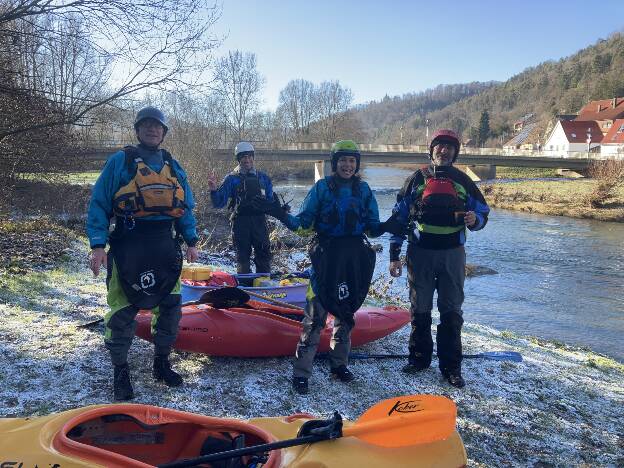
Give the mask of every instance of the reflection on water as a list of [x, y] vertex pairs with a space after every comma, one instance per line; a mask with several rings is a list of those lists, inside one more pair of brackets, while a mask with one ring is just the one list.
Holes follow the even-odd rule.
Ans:
[[[624, 224], [612, 223], [494, 210], [485, 229], [475, 233], [469, 233], [466, 249], [469, 263], [485, 266], [496, 270], [499, 274], [471, 278], [466, 281], [465, 319], [499, 328], [587, 347], [624, 361], [624, 243]], [[383, 221], [389, 215], [395, 200], [396, 192], [411, 172], [393, 168], [374, 167], [364, 170], [364, 177], [375, 191]], [[297, 209], [311, 184], [277, 188], [295, 197], [292, 206]], [[378, 256], [376, 275], [388, 272], [388, 234], [378, 240], [385, 248]], [[407, 300], [406, 280], [403, 276], [394, 286], [393, 292]]]

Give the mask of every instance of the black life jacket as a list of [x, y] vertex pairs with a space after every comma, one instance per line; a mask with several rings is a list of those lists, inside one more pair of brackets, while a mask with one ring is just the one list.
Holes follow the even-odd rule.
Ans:
[[253, 207], [252, 201], [255, 197], [264, 195], [263, 192], [258, 175], [252, 173], [250, 174], [239, 174], [240, 182], [236, 189], [236, 195], [230, 200], [229, 209], [233, 211], [233, 215], [252, 215], [263, 214]]

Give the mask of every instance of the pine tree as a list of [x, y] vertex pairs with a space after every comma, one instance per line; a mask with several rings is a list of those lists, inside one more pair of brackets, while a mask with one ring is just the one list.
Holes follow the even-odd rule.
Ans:
[[483, 146], [490, 135], [491, 131], [489, 121], [489, 114], [485, 109], [481, 114], [479, 122], [478, 129], [477, 142], [478, 146]]

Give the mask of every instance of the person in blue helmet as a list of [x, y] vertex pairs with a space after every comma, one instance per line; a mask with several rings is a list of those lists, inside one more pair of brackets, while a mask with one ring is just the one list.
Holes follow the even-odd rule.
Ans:
[[305, 197], [300, 212], [295, 216], [284, 211], [277, 201], [268, 213], [280, 220], [290, 229], [302, 235], [316, 234], [308, 249], [312, 263], [311, 283], [308, 289], [301, 336], [297, 347], [292, 382], [293, 389], [300, 394], [308, 393], [309, 387], [308, 383], [321, 332], [325, 325], [328, 312], [335, 317], [329, 357], [331, 376], [343, 382], [351, 382], [355, 377], [347, 367], [350, 348], [350, 337], [354, 322], [354, 314], [363, 302], [368, 292], [375, 264], [375, 254], [365, 236], [377, 237], [383, 232], [384, 226], [379, 220], [378, 205], [374, 194], [367, 183], [359, 178], [360, 151], [352, 140], [342, 140], [333, 144], [331, 151], [332, 174], [316, 182]]
[[212, 205], [216, 208], [223, 208], [227, 204], [231, 214], [230, 219], [233, 244], [236, 252], [237, 273], [251, 273], [251, 255], [253, 247], [255, 269], [257, 273], [270, 273], [271, 263], [271, 256], [269, 234], [265, 214], [251, 202], [258, 196], [266, 202], [272, 202], [274, 197], [271, 179], [267, 174], [255, 168], [255, 151], [253, 146], [250, 142], [241, 141], [236, 146], [234, 152], [238, 165], [231, 173], [226, 176], [221, 185], [217, 186], [216, 176], [212, 174], [207, 178]]
[[[153, 377], [169, 386], [180, 386], [183, 382], [182, 377], [170, 367], [169, 356], [176, 338], [181, 312], [180, 279], [183, 257], [180, 245], [182, 238], [187, 245], [186, 258], [190, 263], [198, 258], [196, 223], [193, 213], [194, 199], [185, 173], [178, 162], [164, 149], [160, 147], [168, 130], [167, 118], [159, 109], [149, 106], [137, 112], [134, 125], [139, 145], [126, 147], [109, 157], [94, 186], [88, 210], [86, 227], [91, 249], [90, 267], [96, 277], [103, 266], [107, 271], [107, 300], [110, 310], [105, 318], [105, 343], [114, 366], [113, 387], [115, 400], [128, 400], [134, 397], [127, 358], [136, 327], [135, 316], [139, 309], [151, 309], [154, 316], [152, 331], [155, 350]], [[112, 219], [116, 220], [114, 229], [109, 235], [109, 226]]]
[[[464, 285], [466, 256], [464, 248], [467, 230], [476, 231], [484, 228], [488, 220], [489, 208], [479, 188], [466, 174], [453, 166], [459, 154], [460, 142], [458, 135], [453, 130], [443, 129], [434, 132], [430, 145], [430, 165], [418, 170], [408, 178], [397, 196], [392, 217], [397, 225], [406, 229], [414, 225], [416, 229], [410, 229], [408, 235], [407, 264], [411, 309], [411, 328], [408, 363], [402, 370], [411, 374], [426, 370], [432, 364], [433, 342], [431, 334], [433, 295], [437, 290], [437, 305], [440, 315], [440, 323], [437, 327], [436, 341], [440, 372], [451, 385], [459, 388], [464, 387], [465, 381], [461, 372], [462, 354], [461, 331], [463, 320]], [[405, 235], [397, 232], [390, 240], [390, 274], [396, 278], [402, 274], [402, 265], [399, 258]]]

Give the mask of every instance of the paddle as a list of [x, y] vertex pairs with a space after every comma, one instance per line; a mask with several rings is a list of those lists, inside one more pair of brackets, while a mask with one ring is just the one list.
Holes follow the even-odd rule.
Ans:
[[[336, 412], [333, 417], [327, 420], [312, 420], [302, 426], [296, 438], [232, 450], [160, 465], [159, 468], [178, 468], [194, 466], [203, 463], [234, 458], [289, 447], [336, 439], [342, 437], [355, 437], [367, 443], [389, 448], [410, 446], [434, 442], [448, 438], [455, 431], [456, 406], [449, 398], [435, 395], [411, 395], [396, 397], [384, 400], [371, 407], [353, 424], [343, 428], [341, 415]], [[424, 426], [419, 428], [419, 424]]]
[[[463, 358], [478, 358], [490, 360], [504, 361], [521, 362], [523, 359], [521, 353], [510, 351], [492, 351], [488, 352], [484, 352], [475, 354], [462, 354]], [[408, 354], [375, 354], [355, 353], [351, 353], [348, 359], [395, 359], [393, 358], [402, 359], [410, 358]], [[319, 354], [318, 357], [324, 359], [329, 356], [326, 354]]]
[[184, 305], [195, 304], [209, 303], [218, 308], [238, 307], [244, 305], [250, 300], [252, 296], [275, 303], [276, 304], [285, 307], [298, 310], [303, 310], [303, 308], [250, 291], [241, 289], [236, 287], [222, 287], [207, 291], [202, 295], [198, 301], [187, 303]]

